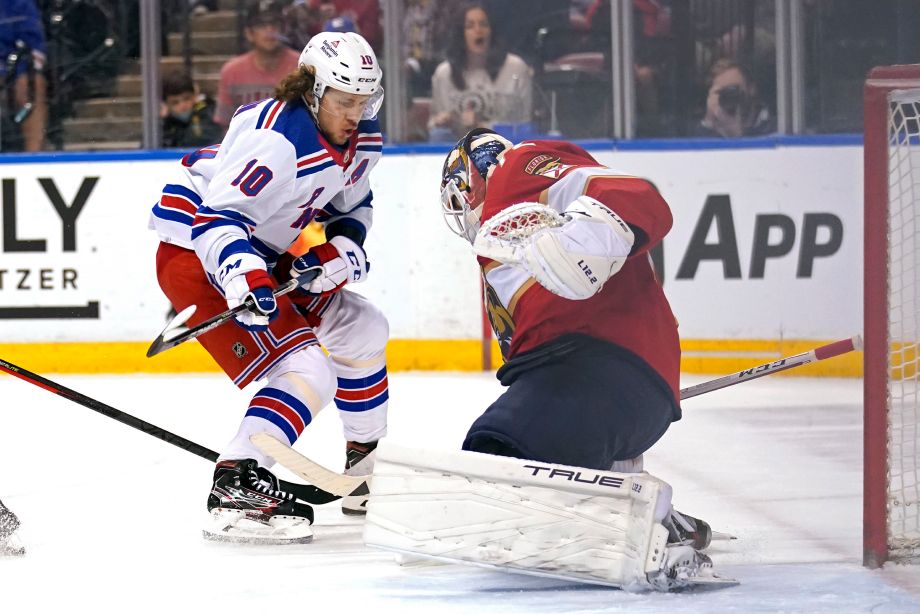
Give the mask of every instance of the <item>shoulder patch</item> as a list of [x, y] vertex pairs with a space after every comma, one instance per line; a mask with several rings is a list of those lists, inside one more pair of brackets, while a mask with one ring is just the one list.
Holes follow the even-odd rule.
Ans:
[[537, 154], [530, 159], [525, 165], [524, 172], [531, 175], [548, 177], [553, 179], [557, 179], [569, 169], [575, 165], [571, 165], [561, 164], [561, 157], [544, 154]]

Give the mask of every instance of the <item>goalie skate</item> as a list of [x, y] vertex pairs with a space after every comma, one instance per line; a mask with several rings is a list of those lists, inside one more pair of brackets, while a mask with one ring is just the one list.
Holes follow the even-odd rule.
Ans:
[[716, 575], [710, 558], [688, 545], [669, 545], [666, 549], [666, 560], [662, 569], [648, 574], [648, 581], [656, 590], [664, 592], [672, 592], [692, 589], [696, 587], [708, 586], [712, 588], [734, 586], [740, 584], [737, 580]]
[[705, 550], [710, 544], [713, 537], [710, 525], [702, 520], [680, 512], [672, 507], [670, 512], [663, 524], [669, 531], [668, 545], [689, 545], [698, 550]]
[[268, 470], [258, 466], [254, 459], [220, 461], [217, 466], [211, 493], [208, 498], [208, 509], [211, 515], [210, 520], [203, 530], [203, 534], [206, 539], [239, 543], [270, 544], [300, 544], [312, 541], [313, 510], [310, 506], [297, 502], [292, 494], [279, 490], [277, 478]]

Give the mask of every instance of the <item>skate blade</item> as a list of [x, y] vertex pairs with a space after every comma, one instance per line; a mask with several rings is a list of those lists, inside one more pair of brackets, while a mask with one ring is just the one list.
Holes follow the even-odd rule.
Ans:
[[736, 536], [728, 533], [713, 530], [711, 533], [711, 541], [736, 540], [737, 538]]
[[0, 556], [5, 556], [16, 557], [25, 555], [25, 547], [18, 547], [5, 545], [0, 547]]
[[202, 531], [204, 538], [213, 541], [229, 543], [257, 545], [281, 545], [304, 544], [312, 542], [313, 536], [311, 525], [303, 518], [288, 516], [273, 516], [266, 522], [254, 519], [239, 510], [230, 510], [218, 508], [212, 511], [210, 521]]
[[368, 496], [359, 496], [357, 497], [343, 497], [341, 508], [343, 514], [350, 516], [365, 516], [367, 513], [367, 507]]
[[394, 560], [399, 566], [413, 568], [423, 567], [442, 566], [449, 564], [447, 561], [421, 556], [405, 552], [396, 552], [394, 555]]
[[689, 591], [698, 592], [731, 587], [740, 585], [740, 581], [736, 579], [723, 577], [715, 575], [708, 576], [699, 576], [682, 580], [686, 584], [672, 589], [668, 592], [676, 592]]

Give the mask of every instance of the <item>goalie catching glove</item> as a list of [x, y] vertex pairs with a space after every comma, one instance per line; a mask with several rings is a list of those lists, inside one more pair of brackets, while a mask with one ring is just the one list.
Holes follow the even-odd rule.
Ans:
[[365, 280], [369, 268], [363, 248], [347, 237], [340, 235], [332, 238], [327, 242], [313, 247], [305, 254], [294, 260], [290, 273], [293, 278], [313, 269], [319, 269], [319, 275], [302, 288], [309, 293], [326, 296], [339, 290], [347, 283], [359, 283]]
[[278, 314], [272, 281], [267, 272], [264, 260], [255, 254], [245, 253], [236, 253], [226, 257], [219, 267], [217, 279], [222, 289], [229, 308], [234, 308], [250, 299], [249, 309], [242, 311], [234, 316], [234, 321], [243, 328], [255, 332], [267, 330], [269, 324]]
[[[630, 253], [635, 240], [634, 232], [616, 213], [592, 197], [583, 194], [572, 202], [559, 217], [551, 208], [536, 203], [517, 205], [490, 219], [479, 232], [473, 246], [475, 253], [504, 263], [522, 265], [538, 283], [550, 292], [571, 300], [587, 299], [599, 292], [607, 280], [620, 270]], [[523, 217], [522, 212], [530, 219], [539, 219], [532, 233], [510, 218]], [[511, 246], [500, 237], [502, 227], [514, 227]], [[535, 215], [536, 210], [542, 210], [546, 213], [541, 216]]]

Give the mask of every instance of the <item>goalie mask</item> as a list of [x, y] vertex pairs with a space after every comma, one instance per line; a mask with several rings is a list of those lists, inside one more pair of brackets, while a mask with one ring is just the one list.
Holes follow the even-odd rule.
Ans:
[[496, 133], [484, 128], [478, 128], [471, 131], [457, 142], [448, 154], [442, 167], [441, 198], [442, 212], [449, 228], [456, 234], [465, 238], [472, 244], [481, 224], [481, 214], [485, 199], [486, 181], [491, 168], [499, 163], [499, 155], [513, 146], [511, 142]]
[[361, 119], [371, 119], [377, 115], [381, 106], [384, 92], [381, 85], [382, 71], [373, 50], [364, 38], [355, 33], [321, 32], [310, 39], [300, 55], [299, 66], [314, 66], [315, 82], [312, 92], [313, 101], [304, 100], [315, 118], [319, 110], [320, 101], [328, 87], [351, 94], [370, 96]]

